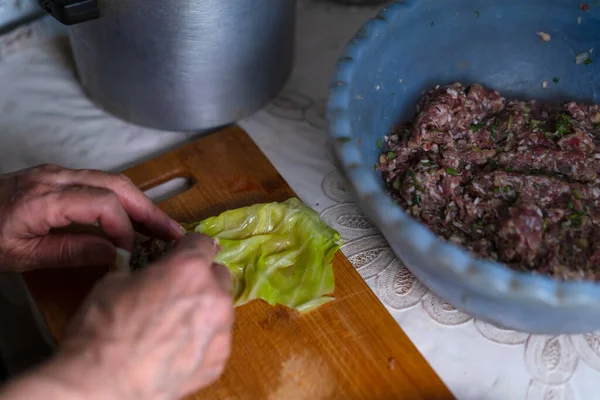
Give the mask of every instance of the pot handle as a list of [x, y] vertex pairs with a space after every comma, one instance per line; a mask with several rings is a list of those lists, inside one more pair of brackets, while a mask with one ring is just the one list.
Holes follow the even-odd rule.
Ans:
[[39, 6], [64, 25], [71, 25], [95, 19], [99, 17], [99, 13], [98, 0], [38, 0]]

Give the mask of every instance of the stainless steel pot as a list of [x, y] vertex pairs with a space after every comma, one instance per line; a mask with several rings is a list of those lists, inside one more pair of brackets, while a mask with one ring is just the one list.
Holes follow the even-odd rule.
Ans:
[[260, 108], [278, 93], [289, 76], [292, 67], [295, 13], [295, 0], [38, 0], [41, 6], [64, 24], [69, 25], [69, 35], [81, 84], [92, 99], [106, 110], [133, 123], [158, 129], [184, 131], [205, 130], [227, 124], [246, 117]]

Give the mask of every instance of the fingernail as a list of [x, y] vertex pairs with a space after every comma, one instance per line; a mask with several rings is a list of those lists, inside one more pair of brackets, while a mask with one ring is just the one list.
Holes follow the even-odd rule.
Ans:
[[212, 238], [213, 245], [214, 245], [217, 251], [220, 251], [221, 250], [220, 243], [219, 239], [217, 238]]
[[185, 228], [179, 224], [179, 223], [174, 220], [171, 220], [170, 222], [172, 230], [180, 236], [184, 235], [186, 232]]
[[114, 266], [116, 271], [121, 272], [127, 272], [127, 273], [131, 272], [130, 263], [131, 257], [131, 253], [128, 251], [120, 248], [116, 248], [116, 254]]

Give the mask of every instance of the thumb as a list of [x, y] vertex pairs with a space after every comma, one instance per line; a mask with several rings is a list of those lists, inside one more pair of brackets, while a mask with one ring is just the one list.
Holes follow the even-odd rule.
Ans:
[[110, 241], [99, 236], [91, 234], [76, 234], [63, 233], [59, 234], [51, 234], [40, 238], [38, 243], [34, 250], [33, 258], [37, 261], [37, 266], [42, 267], [88, 267], [108, 266], [114, 263], [116, 255], [116, 248]]

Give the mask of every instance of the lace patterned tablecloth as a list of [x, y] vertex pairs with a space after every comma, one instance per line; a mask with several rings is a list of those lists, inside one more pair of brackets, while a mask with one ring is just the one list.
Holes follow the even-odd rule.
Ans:
[[[346, 242], [342, 250], [455, 395], [461, 399], [493, 399], [568, 400], [600, 398], [600, 334], [565, 336], [530, 335], [501, 329], [474, 319], [440, 300], [421, 285], [394, 255], [385, 240], [355, 205], [345, 183], [336, 171], [327, 146], [324, 114], [328, 83], [335, 60], [342, 46], [375, 10], [371, 8], [351, 8], [331, 5], [319, 0], [306, 0], [299, 3], [296, 67], [287, 87], [275, 101], [259, 113], [241, 123], [293, 188], [305, 202], [320, 212], [324, 220], [341, 232]], [[117, 170], [191, 139], [189, 135], [154, 131], [134, 126], [106, 115], [86, 99], [77, 83], [68, 54], [68, 44], [51, 20], [45, 19], [0, 38], [0, 171], [5, 172], [45, 162], [57, 163], [72, 167], [88, 167]]]

